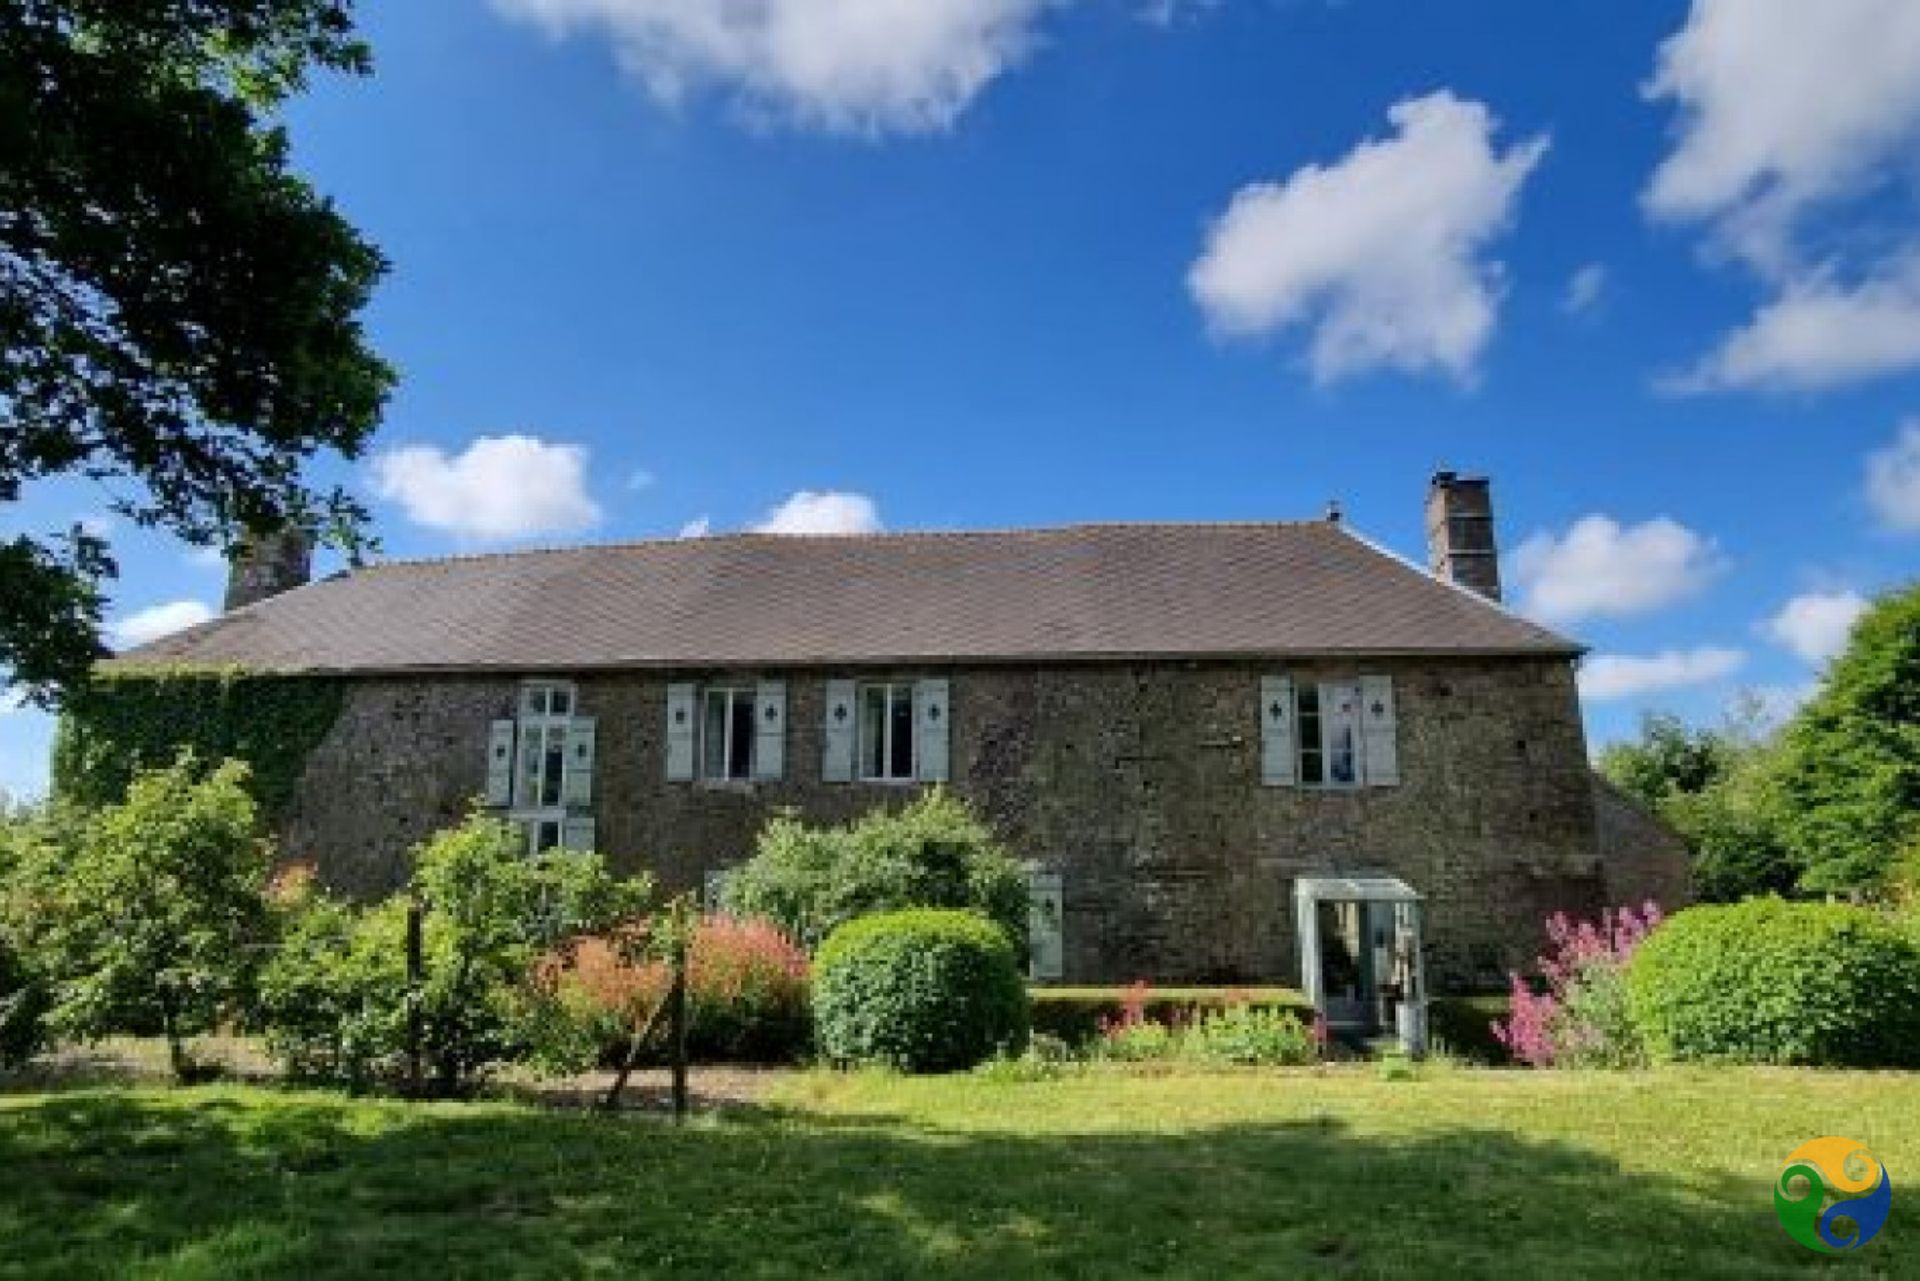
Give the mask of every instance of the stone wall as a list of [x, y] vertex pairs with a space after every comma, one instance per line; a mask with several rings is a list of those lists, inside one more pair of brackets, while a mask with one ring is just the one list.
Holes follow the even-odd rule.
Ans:
[[1597, 846], [1602, 856], [1609, 905], [1636, 907], [1651, 899], [1669, 913], [1691, 903], [1690, 854], [1681, 836], [1632, 798], [1597, 774], [1594, 778]]
[[[1316, 871], [1388, 870], [1428, 897], [1429, 966], [1438, 985], [1490, 984], [1535, 953], [1539, 923], [1550, 910], [1594, 911], [1608, 890], [1596, 852], [1595, 801], [1570, 664], [1551, 660], [1458, 660], [1269, 663], [1126, 663], [876, 671], [607, 673], [577, 675], [581, 713], [597, 717], [596, 842], [617, 864], [649, 868], [669, 886], [698, 887], [706, 873], [744, 859], [769, 812], [790, 805], [816, 820], [843, 820], [912, 795], [910, 786], [820, 782], [824, 683], [831, 675], [950, 678], [952, 788], [978, 808], [1016, 854], [1064, 874], [1067, 982], [1298, 980], [1291, 894], [1293, 877]], [[289, 854], [314, 859], [325, 882], [355, 894], [376, 894], [403, 881], [405, 849], [459, 814], [484, 789], [488, 724], [513, 712], [517, 682], [509, 677], [368, 678], [357, 685], [331, 735], [312, 756], [285, 831]], [[1348, 791], [1262, 786], [1259, 775], [1258, 678], [1279, 670], [1300, 681], [1380, 673], [1395, 678], [1401, 785]], [[787, 777], [763, 784], [665, 782], [665, 689], [669, 680], [745, 682], [782, 678], [788, 690]]]

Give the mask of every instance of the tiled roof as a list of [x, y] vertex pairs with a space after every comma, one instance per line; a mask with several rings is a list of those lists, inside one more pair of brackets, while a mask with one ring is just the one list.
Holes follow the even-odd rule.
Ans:
[[541, 670], [641, 666], [785, 665], [1357, 654], [1578, 654], [1578, 646], [1462, 589], [1444, 583], [1332, 522], [1093, 525], [1031, 530], [836, 536], [737, 535], [382, 564], [316, 582], [139, 648], [120, 663], [230, 664], [275, 671]]

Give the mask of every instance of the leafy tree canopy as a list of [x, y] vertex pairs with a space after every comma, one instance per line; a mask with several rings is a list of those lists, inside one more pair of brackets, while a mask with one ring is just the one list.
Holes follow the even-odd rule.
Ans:
[[1877, 893], [1884, 889], [1904, 846], [1920, 838], [1920, 581], [1880, 597], [1856, 624], [1847, 648], [1829, 667], [1820, 690], [1784, 730], [1776, 775], [1782, 803], [1784, 837], [1802, 864], [1801, 886], [1812, 891]]
[[[313, 68], [364, 74], [370, 55], [354, 33], [350, 0], [0, 0], [0, 505], [16, 501], [32, 482], [63, 473], [101, 481], [119, 515], [209, 546], [298, 520], [353, 552], [366, 513], [343, 492], [314, 493], [301, 481], [301, 463], [324, 450], [357, 455], [374, 427], [394, 375], [368, 348], [358, 317], [386, 265], [379, 252], [288, 166], [288, 139], [270, 115]], [[79, 528], [0, 540], [0, 664], [41, 703], [83, 680], [98, 653], [104, 583], [116, 569], [103, 540]]]

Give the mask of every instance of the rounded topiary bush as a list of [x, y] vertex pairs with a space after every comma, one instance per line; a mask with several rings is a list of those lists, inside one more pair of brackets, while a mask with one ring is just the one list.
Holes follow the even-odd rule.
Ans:
[[1920, 1066], [1920, 949], [1910, 935], [1871, 910], [1839, 904], [1790, 903], [1770, 897], [1726, 906], [1696, 906], [1664, 922], [1638, 949], [1627, 970], [1629, 1012], [1651, 1055], [1658, 1060], [1717, 1060], [1824, 1066]]
[[1024, 1048], [1028, 1031], [1028, 1000], [1016, 951], [1003, 930], [979, 913], [941, 909], [912, 909], [860, 917], [837, 928], [828, 937], [815, 957], [813, 995], [816, 1036], [821, 1054], [835, 1063], [885, 1065], [916, 1073], [966, 1069], [999, 1052], [1015, 1053]]

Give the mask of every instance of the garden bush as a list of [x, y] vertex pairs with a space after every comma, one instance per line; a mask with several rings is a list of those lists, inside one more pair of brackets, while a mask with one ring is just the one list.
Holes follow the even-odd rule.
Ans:
[[[708, 914], [695, 925], [687, 956], [687, 1043], [689, 1059], [706, 1062], [782, 1063], [804, 1057], [811, 1039], [807, 956], [773, 923]], [[631, 937], [584, 937], [549, 955], [542, 968], [558, 999], [586, 1026], [586, 1042], [597, 1056], [624, 1052], [628, 1039], [664, 1000], [670, 984], [670, 968]], [[653, 1047], [640, 1061], [660, 1062], [664, 1043]]]
[[811, 951], [838, 926], [860, 916], [917, 907], [965, 909], [979, 912], [1000, 925], [1024, 957], [1030, 899], [1026, 873], [1003, 849], [980, 820], [958, 798], [935, 788], [899, 810], [877, 809], [847, 826], [813, 827], [788, 814], [773, 819], [761, 833], [753, 858], [726, 876], [723, 905], [734, 915], [770, 919]]
[[1320, 1048], [1312, 1030], [1292, 1012], [1240, 1004], [1202, 1013], [1180, 1032], [1180, 1047], [1184, 1056], [1198, 1062], [1247, 1066], [1278, 1066], [1310, 1064], [1318, 1060]]
[[836, 928], [816, 954], [813, 1002], [818, 1047], [829, 1060], [845, 1064], [879, 1064], [917, 1073], [966, 1069], [997, 1053], [1019, 1054], [1028, 1039], [1029, 1012], [1020, 959], [1004, 930], [980, 914], [946, 909], [913, 909], [862, 917]]
[[398, 1075], [407, 1054], [406, 920], [410, 898], [422, 909], [422, 976], [417, 988], [425, 1087], [441, 1097], [467, 1093], [492, 1068], [525, 1056], [544, 1028], [531, 983], [538, 961], [564, 938], [611, 928], [640, 914], [649, 883], [616, 879], [596, 854], [557, 850], [529, 859], [521, 829], [478, 813], [418, 846], [410, 888], [371, 908], [356, 908], [307, 890], [262, 981], [261, 1016], [270, 1050], [294, 1073], [356, 1087]]
[[1299, 991], [1275, 987], [1154, 987], [1142, 981], [1126, 987], [1037, 987], [1032, 989], [1032, 1027], [1036, 1033], [1045, 1032], [1077, 1047], [1101, 1039], [1107, 1028], [1128, 1018], [1128, 1011], [1137, 1009], [1137, 1019], [1171, 1025], [1186, 1022], [1208, 1010], [1243, 1004], [1268, 1009], [1289, 1011], [1309, 1022], [1313, 1012]]
[[1838, 1067], [1920, 1066], [1920, 949], [1910, 934], [1872, 910], [1840, 904], [1789, 903], [1778, 899], [1754, 899], [1736, 905], [1694, 907], [1666, 922], [1641, 947], [1626, 971], [1628, 1011], [1654, 1057], [1661, 1060], [1715, 1060]]
[[1625, 973], [1634, 955], [1663, 919], [1658, 905], [1648, 901], [1638, 913], [1628, 907], [1605, 912], [1599, 922], [1576, 922], [1558, 912], [1545, 923], [1552, 950], [1538, 959], [1542, 991], [1518, 974], [1512, 975], [1508, 1019], [1492, 1024], [1493, 1035], [1516, 1061], [1536, 1066], [1619, 1068], [1643, 1064], [1647, 1054], [1638, 1028], [1628, 1013]]

